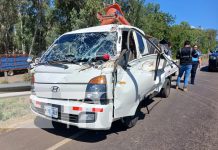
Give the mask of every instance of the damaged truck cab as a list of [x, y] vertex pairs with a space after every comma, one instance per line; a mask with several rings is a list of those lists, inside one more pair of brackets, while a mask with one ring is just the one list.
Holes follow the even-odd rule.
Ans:
[[139, 104], [145, 98], [160, 92], [163, 97], [167, 97], [170, 93], [171, 75], [177, 71], [177, 67], [173, 64], [171, 64], [161, 55], [157, 54], [155, 48], [149, 40], [145, 37], [144, 32], [134, 27], [127, 25], [119, 25], [111, 24], [72, 31], [64, 34], [59, 37], [42, 56], [39, 63], [35, 68], [35, 72], [32, 79], [31, 108], [33, 112], [42, 117], [52, 120], [54, 127], [60, 123], [72, 125], [82, 128], [98, 130], [105, 130], [110, 129], [113, 121], [121, 119], [123, 124], [128, 127], [134, 126], [138, 119]]

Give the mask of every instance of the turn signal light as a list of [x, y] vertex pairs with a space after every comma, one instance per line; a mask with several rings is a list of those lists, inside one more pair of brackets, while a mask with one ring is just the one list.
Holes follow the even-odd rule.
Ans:
[[92, 112], [103, 112], [103, 108], [92, 108]]
[[99, 75], [101, 76], [98, 76], [94, 78], [89, 81], [89, 84], [106, 84], [106, 77], [103, 75]]
[[77, 111], [82, 111], [82, 107], [72, 107], [72, 110]]

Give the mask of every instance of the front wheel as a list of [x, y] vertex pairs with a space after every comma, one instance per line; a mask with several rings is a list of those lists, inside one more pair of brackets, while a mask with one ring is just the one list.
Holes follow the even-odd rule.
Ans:
[[208, 66], [208, 71], [211, 72], [213, 71], [212, 67]]
[[170, 93], [171, 85], [171, 80], [170, 79], [166, 79], [165, 83], [163, 88], [162, 88], [160, 93], [161, 97], [165, 98], [169, 97]]
[[8, 71], [7, 75], [8, 73], [8, 76], [13, 76], [14, 75], [14, 71], [13, 70], [9, 70], [11, 71]]
[[136, 125], [136, 124], [139, 119], [139, 116], [140, 110], [138, 105], [138, 110], [137, 108], [136, 112], [134, 116], [128, 116], [121, 119], [123, 126], [127, 128], [131, 128]]

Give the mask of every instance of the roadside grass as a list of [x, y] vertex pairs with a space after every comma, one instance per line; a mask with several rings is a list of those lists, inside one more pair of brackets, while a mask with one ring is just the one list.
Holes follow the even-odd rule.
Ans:
[[10, 83], [6, 80], [4, 80], [0, 82], [2, 84], [6, 84]]
[[28, 73], [26, 74], [24, 74], [23, 77], [23, 81], [29, 82], [30, 80], [31, 82], [32, 74]]
[[0, 124], [8, 120], [21, 117], [27, 115], [31, 113], [31, 111], [29, 107], [29, 99], [26, 95], [25, 97], [20, 97], [6, 98], [0, 99]]

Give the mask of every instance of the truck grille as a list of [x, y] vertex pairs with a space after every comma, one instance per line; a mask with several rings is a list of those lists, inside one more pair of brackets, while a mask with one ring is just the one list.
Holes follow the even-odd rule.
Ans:
[[[68, 114], [60, 112], [58, 112], [58, 118], [51, 118], [53, 119], [57, 119], [65, 121], [68, 121], [74, 123], [78, 123], [78, 115]], [[44, 109], [42, 108], [35, 108], [37, 107], [33, 108], [33, 110], [42, 115], [46, 116], [45, 113]]]

